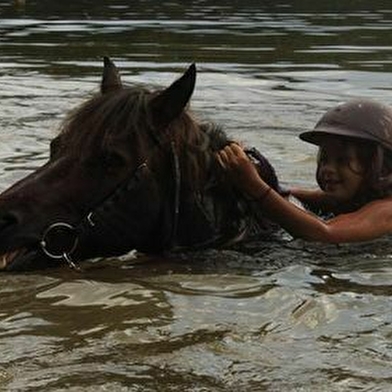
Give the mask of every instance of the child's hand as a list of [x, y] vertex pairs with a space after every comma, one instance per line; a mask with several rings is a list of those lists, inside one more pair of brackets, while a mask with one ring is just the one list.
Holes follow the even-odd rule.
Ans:
[[257, 198], [264, 190], [267, 185], [264, 182], [260, 177], [254, 164], [250, 160], [244, 151], [242, 147], [235, 143], [231, 143], [217, 153], [217, 158], [219, 163], [226, 171], [229, 177], [234, 184], [236, 186], [253, 198]]

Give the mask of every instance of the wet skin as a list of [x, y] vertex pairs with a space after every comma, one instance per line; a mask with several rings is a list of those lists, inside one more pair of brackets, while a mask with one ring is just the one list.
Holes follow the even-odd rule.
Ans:
[[[359, 242], [371, 240], [392, 232], [392, 197], [377, 199], [346, 213], [338, 213], [335, 217], [328, 220], [324, 220], [313, 214], [296, 206], [273, 190], [259, 177], [257, 172], [240, 146], [235, 144], [230, 144], [220, 151], [217, 157], [222, 167], [226, 169], [234, 184], [249, 196], [258, 202], [266, 216], [277, 223], [292, 235], [306, 240], [330, 243]], [[365, 174], [354, 147], [344, 148], [332, 144], [329, 148], [324, 145], [321, 152], [318, 177], [320, 185], [325, 191], [321, 189], [313, 190], [292, 190], [292, 194], [301, 199], [316, 202], [320, 205], [329, 206], [332, 213], [339, 203], [347, 210], [359, 195], [366, 190]]]

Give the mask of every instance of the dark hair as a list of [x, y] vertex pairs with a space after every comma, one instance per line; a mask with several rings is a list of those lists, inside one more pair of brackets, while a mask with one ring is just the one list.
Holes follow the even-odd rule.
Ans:
[[370, 165], [367, 171], [368, 189], [369, 196], [368, 194], [369, 201], [372, 200], [386, 197], [392, 195], [392, 152], [379, 144], [376, 144], [373, 148], [373, 153], [369, 161]]
[[144, 88], [125, 88], [113, 93], [96, 95], [73, 111], [62, 124], [58, 141], [59, 149], [66, 149], [82, 161], [100, 153], [106, 153], [115, 149], [117, 145], [129, 146], [129, 151], [136, 155], [134, 159], [140, 163], [147, 157], [157, 160], [156, 165], [161, 164], [160, 155], [156, 153], [151, 155], [151, 144], [162, 144], [161, 147], [170, 148], [170, 141], [175, 144], [179, 158], [182, 162], [183, 178], [183, 184], [197, 190], [205, 180], [214, 146], [218, 149], [227, 144], [227, 137], [220, 127], [211, 123], [199, 123], [189, 109], [185, 110], [164, 129], [155, 129], [151, 112], [149, 108], [149, 102], [153, 93]]
[[[353, 202], [358, 208], [373, 200], [385, 198], [392, 195], [392, 151], [382, 146], [378, 143], [367, 140], [349, 137], [339, 136], [343, 149], [350, 145], [354, 146], [360, 162], [364, 170], [363, 176], [366, 187], [358, 194]], [[319, 183], [320, 168], [319, 164], [316, 173], [316, 178]], [[321, 158], [319, 153], [318, 160]], [[338, 138], [334, 135], [334, 139]]]

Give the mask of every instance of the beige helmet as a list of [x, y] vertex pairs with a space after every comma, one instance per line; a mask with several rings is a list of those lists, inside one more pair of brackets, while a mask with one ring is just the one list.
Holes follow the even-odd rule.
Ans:
[[319, 145], [326, 135], [336, 135], [369, 140], [376, 142], [388, 149], [392, 151], [392, 107], [367, 99], [356, 99], [337, 106], [327, 111], [318, 122], [313, 130], [301, 133], [299, 136], [304, 141], [314, 144]]

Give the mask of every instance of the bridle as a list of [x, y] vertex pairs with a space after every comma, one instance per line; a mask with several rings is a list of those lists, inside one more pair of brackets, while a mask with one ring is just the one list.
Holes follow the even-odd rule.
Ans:
[[[62, 221], [55, 222], [49, 225], [42, 234], [39, 244], [42, 251], [49, 259], [56, 261], [63, 261], [74, 270], [81, 271], [76, 254], [82, 239], [90, 234], [109, 227], [106, 214], [100, 214], [100, 210], [107, 206], [113, 211], [117, 212], [121, 205], [119, 201], [119, 195], [127, 200], [128, 189], [132, 187], [138, 177], [146, 170], [152, 173], [153, 171], [149, 166], [149, 159], [145, 159], [142, 163], [137, 166], [133, 173], [115, 188], [114, 192], [104, 199], [84, 216], [81, 219], [77, 225]], [[163, 228], [161, 249], [181, 249], [177, 241], [181, 235], [178, 231], [181, 209], [181, 200], [182, 176], [179, 158], [174, 140], [165, 141], [159, 140], [160, 138], [153, 134], [156, 147], [167, 152], [167, 144], [170, 143], [171, 169], [171, 182], [170, 186], [172, 197], [167, 203], [169, 212], [169, 226], [161, 225]], [[224, 234], [220, 233], [212, 238], [192, 246], [198, 248], [208, 246], [212, 243], [228, 243], [234, 238], [243, 237], [246, 227], [241, 225], [235, 235], [229, 238]], [[260, 154], [255, 150], [248, 150], [247, 154], [256, 165], [260, 159]], [[154, 148], [151, 152], [150, 158], [157, 152]], [[214, 220], [212, 219], [208, 222], [215, 226]], [[199, 206], [201, 212], [205, 212], [204, 208]], [[246, 205], [250, 202], [242, 200]]]
[[[148, 160], [146, 160], [138, 166], [130, 177], [117, 186], [115, 191], [92, 210], [85, 215], [76, 226], [67, 222], [59, 221], [53, 223], [48, 226], [43, 233], [39, 243], [42, 251], [49, 258], [56, 261], [64, 261], [72, 270], [81, 271], [81, 269], [74, 257], [75, 252], [79, 245], [81, 235], [93, 229], [97, 229], [98, 224], [95, 218], [96, 212], [103, 204], [113, 205], [117, 205], [119, 193], [126, 193], [131, 186], [142, 171], [149, 169]], [[181, 184], [181, 171], [179, 159], [175, 146], [175, 142], [171, 140], [170, 147], [172, 162], [172, 171], [174, 195], [172, 203], [172, 209], [171, 228], [167, 246], [174, 246], [177, 233], [180, 210]], [[158, 146], [162, 147], [160, 142]]]
[[[73, 225], [63, 222], [57, 222], [48, 226], [48, 227], [43, 234], [40, 243], [41, 248], [45, 255], [54, 260], [62, 260], [66, 261], [70, 268], [77, 270], [81, 270], [79, 266], [75, 264], [71, 257], [78, 245], [79, 241], [79, 237], [77, 229]], [[52, 244], [53, 239], [50, 238], [53, 236], [59, 236], [66, 240], [67, 244], [62, 247], [57, 247]]]

